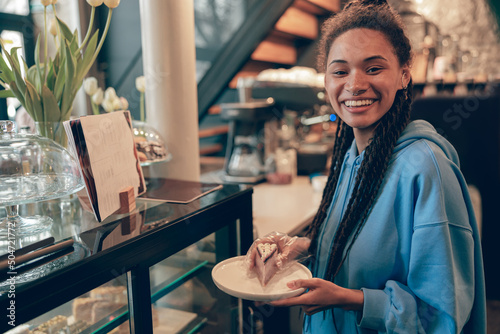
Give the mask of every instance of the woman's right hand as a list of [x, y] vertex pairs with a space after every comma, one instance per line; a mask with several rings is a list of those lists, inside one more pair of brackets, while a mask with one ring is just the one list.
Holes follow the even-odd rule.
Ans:
[[276, 244], [278, 248], [278, 254], [279, 264], [281, 267], [295, 260], [299, 260], [307, 256], [310, 243], [310, 239], [305, 237], [296, 237], [298, 236], [291, 237], [286, 234], [275, 232], [271, 232], [265, 236], [254, 241], [247, 254], [247, 259], [248, 269], [251, 270], [255, 265], [255, 260], [258, 255], [257, 248], [259, 244], [267, 243]]

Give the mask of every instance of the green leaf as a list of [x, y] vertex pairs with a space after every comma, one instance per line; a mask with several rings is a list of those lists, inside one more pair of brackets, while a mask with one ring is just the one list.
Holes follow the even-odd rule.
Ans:
[[17, 57], [17, 50], [21, 48], [15, 47], [11, 49], [11, 54], [6, 53], [8, 56], [9, 61], [11, 64], [15, 79], [16, 84], [20, 92], [25, 92], [26, 90], [26, 84], [23, 79], [21, 74], [20, 67]]
[[37, 91], [37, 92], [42, 90], [41, 89], [37, 88], [42, 86], [41, 85], [38, 69], [37, 69], [36, 65], [34, 65], [30, 67], [26, 73], [27, 73], [27, 81], [28, 81], [33, 84]]
[[[41, 84], [43, 80], [42, 72], [40, 64], [40, 37], [39, 35], [36, 42], [34, 55], [36, 68], [38, 73], [37, 72], [38, 78], [37, 83], [35, 87], [38, 93], [41, 93]], [[36, 81], [32, 81], [33, 84]]]
[[93, 65], [89, 62], [91, 62], [97, 45], [98, 35], [99, 30], [97, 30], [91, 38], [84, 53], [82, 61], [77, 64], [77, 74], [76, 76], [77, 80], [82, 81], [90, 69], [90, 67]]
[[36, 91], [34, 86], [29, 82], [26, 82], [26, 90], [27, 94], [26, 95], [30, 98], [26, 98], [26, 102], [31, 104], [32, 111], [33, 115], [31, 115], [35, 121], [43, 121], [44, 119], [43, 109], [42, 102], [40, 97]]
[[78, 37], [78, 33], [76, 29], [75, 29], [74, 33], [69, 45], [71, 52], [74, 57], [78, 57], [79, 55], [78, 48], [79, 50]]
[[25, 102], [24, 92], [21, 92], [18, 88], [15, 82], [16, 81], [13, 81], [9, 83], [10, 90], [14, 93], [15, 96], [26, 109]]
[[42, 85], [42, 96], [44, 112], [44, 117], [45, 115], [44, 122], [56, 122], [61, 121], [61, 113], [57, 102], [54, 95], [46, 85]]
[[48, 71], [46, 80], [46, 84], [48, 88], [52, 91], [54, 91], [54, 88], [57, 75], [56, 74], [54, 71], [54, 67], [51, 59], [49, 57]]
[[[56, 17], [60, 31], [63, 36], [62, 40], [70, 41], [73, 39], [73, 35], [67, 25], [56, 16]], [[63, 47], [65, 43], [63, 42], [62, 41], [60, 47]]]
[[13, 73], [11, 69], [7, 64], [2, 56], [0, 54], [0, 70], [2, 74], [2, 81], [6, 82], [10, 82], [15, 80], [14, 74]]
[[57, 101], [61, 101], [61, 98], [64, 87], [65, 81], [65, 70], [64, 72], [65, 64], [65, 59], [62, 59], [61, 69], [57, 75], [54, 87], [54, 94]]
[[4, 98], [15, 97], [14, 93], [10, 90], [0, 90], [0, 98]]
[[71, 109], [74, 97], [73, 90], [74, 83], [73, 82], [75, 79], [74, 75], [75, 73], [75, 62], [71, 53], [68, 46], [65, 49], [65, 57], [66, 61], [65, 72], [65, 85], [62, 96], [61, 105], [61, 114], [64, 115]]

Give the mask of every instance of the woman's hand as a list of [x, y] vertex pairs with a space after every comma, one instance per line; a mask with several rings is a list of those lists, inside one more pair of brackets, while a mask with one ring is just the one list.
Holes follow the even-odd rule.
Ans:
[[301, 305], [307, 315], [311, 315], [320, 311], [336, 307], [340, 307], [349, 310], [362, 310], [364, 298], [362, 290], [358, 290], [343, 288], [329, 281], [317, 278], [310, 279], [300, 279], [286, 283], [289, 288], [294, 289], [304, 288], [309, 290], [307, 292], [299, 296], [272, 302], [270, 304], [274, 306], [292, 306]]
[[303, 258], [307, 256], [310, 243], [310, 239], [305, 237], [296, 237], [298, 236], [291, 237], [285, 234], [276, 232], [273, 232], [259, 239], [255, 240], [247, 254], [247, 259], [248, 269], [252, 270], [255, 265], [255, 259], [257, 255], [257, 245], [263, 243], [273, 243], [277, 245], [278, 249], [278, 257], [280, 261], [280, 268], [291, 261]]

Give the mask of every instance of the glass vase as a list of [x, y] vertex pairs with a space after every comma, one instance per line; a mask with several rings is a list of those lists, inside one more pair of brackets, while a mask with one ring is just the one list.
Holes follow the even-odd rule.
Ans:
[[36, 132], [39, 135], [53, 140], [62, 146], [67, 148], [67, 144], [68, 140], [67, 135], [64, 129], [63, 122], [35, 122], [35, 126]]

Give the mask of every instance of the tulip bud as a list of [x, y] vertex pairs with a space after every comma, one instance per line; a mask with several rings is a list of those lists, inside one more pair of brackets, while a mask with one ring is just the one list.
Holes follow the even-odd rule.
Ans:
[[54, 6], [56, 4], [58, 0], [52, 0], [51, 4], [52, 3]]
[[97, 105], [101, 105], [103, 103], [104, 95], [103, 90], [100, 88], [98, 88], [94, 94], [93, 94], [91, 98], [93, 103]]
[[97, 7], [103, 4], [104, 0], [87, 0], [87, 3], [93, 7]]
[[122, 111], [123, 110], [127, 110], [129, 108], [129, 104], [126, 98], [122, 97], [120, 97], [119, 99], [120, 101]]
[[138, 77], [137, 77], [135, 82], [136, 88], [139, 92], [144, 93], [145, 91], [145, 84], [146, 86], [145, 78], [144, 76], [140, 76]]
[[108, 7], [111, 8], [115, 8], [120, 4], [120, 0], [104, 0], [104, 4]]
[[49, 31], [51, 35], [56, 36], [57, 36], [57, 22], [55, 18], [52, 18], [50, 22]]
[[111, 102], [118, 98], [117, 97], [115, 89], [112, 87], [108, 87], [110, 88], [107, 88], [104, 94], [104, 98], [105, 100], [109, 100]]
[[98, 87], [98, 83], [96, 78], [94, 77], [90, 77], [85, 79], [84, 78], [83, 85], [84, 91], [90, 96], [92, 96], [97, 91]]
[[41, 4], [45, 7], [46, 7], [52, 4], [52, 1], [50, 0], [41, 0]]

